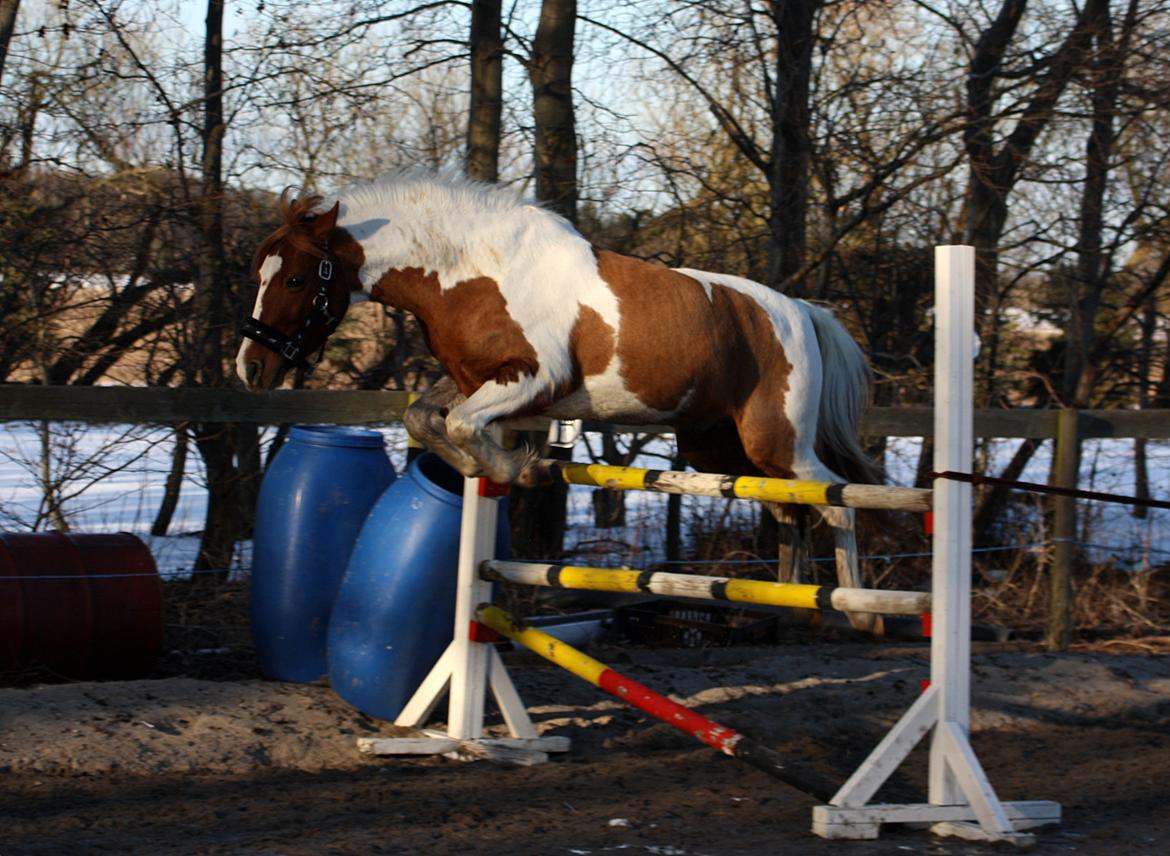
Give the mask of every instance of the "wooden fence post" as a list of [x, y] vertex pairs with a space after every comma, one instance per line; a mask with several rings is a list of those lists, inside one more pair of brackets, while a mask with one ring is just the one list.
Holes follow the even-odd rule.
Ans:
[[[668, 562], [677, 562], [681, 559], [682, 549], [682, 496], [678, 494], [670, 494], [667, 500], [666, 525], [666, 558]], [[672, 467], [676, 470], [686, 470], [686, 461], [682, 456], [676, 454], [672, 461]]]
[[[1045, 643], [1049, 650], [1067, 650], [1072, 638], [1072, 571], [1076, 556], [1076, 501], [1073, 497], [1056, 495], [1053, 499], [1052, 536], [1054, 543], [1050, 568], [1049, 608]], [[1080, 459], [1080, 441], [1078, 425], [1078, 410], [1067, 408], [1058, 412], [1051, 483], [1055, 486], [1077, 488]]]

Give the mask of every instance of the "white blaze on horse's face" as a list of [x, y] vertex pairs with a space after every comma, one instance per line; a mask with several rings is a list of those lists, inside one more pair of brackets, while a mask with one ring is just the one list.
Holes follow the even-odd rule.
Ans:
[[[251, 317], [258, 320], [261, 318], [264, 296], [269, 284], [280, 270], [283, 264], [283, 259], [278, 253], [267, 256], [259, 267], [258, 274], [259, 286]], [[246, 350], [254, 345], [249, 339], [243, 339], [237, 354], [236, 364], [237, 376], [247, 384], [247, 367]]]
[[283, 264], [283, 257], [278, 254], [274, 254], [266, 257], [259, 269], [259, 287], [252, 315], [253, 319], [259, 319], [261, 315], [264, 295], [273, 278], [279, 271]]

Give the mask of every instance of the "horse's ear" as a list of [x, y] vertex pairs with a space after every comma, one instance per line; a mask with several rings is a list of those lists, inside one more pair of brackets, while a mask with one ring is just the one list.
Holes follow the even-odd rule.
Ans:
[[339, 215], [339, 210], [340, 202], [338, 201], [327, 211], [314, 217], [308, 221], [308, 225], [315, 238], [322, 241], [326, 239], [335, 226]]

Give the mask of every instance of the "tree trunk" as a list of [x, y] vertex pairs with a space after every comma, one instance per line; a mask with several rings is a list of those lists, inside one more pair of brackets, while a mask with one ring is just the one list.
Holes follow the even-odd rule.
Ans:
[[[576, 0], [544, 0], [528, 69], [532, 87], [535, 130], [534, 165], [537, 200], [575, 224], [577, 215], [576, 142], [571, 79], [576, 11]], [[511, 494], [511, 523], [514, 553], [525, 558], [555, 558], [563, 551], [568, 486], [562, 482], [531, 489], [515, 488]], [[573, 450], [554, 446], [547, 448], [546, 456], [561, 460], [571, 460]], [[532, 433], [524, 441], [537, 445], [544, 443], [545, 437]]]
[[1108, 3], [1091, 4], [1095, 14], [1091, 20], [1095, 49], [1089, 71], [1092, 123], [1085, 149], [1085, 177], [1081, 196], [1077, 250], [1076, 273], [1069, 285], [1070, 320], [1066, 348], [1062, 395], [1067, 406], [1082, 408], [1090, 406], [1096, 370], [1089, 358], [1095, 335], [1094, 324], [1109, 277], [1102, 249], [1102, 234], [1105, 200], [1115, 139], [1115, 117], [1121, 81], [1115, 77], [1121, 69], [1117, 49], [1113, 42]]
[[196, 580], [207, 582], [226, 582], [229, 576], [240, 519], [239, 495], [236, 489], [238, 473], [234, 464], [234, 446], [231, 424], [201, 424], [195, 434], [196, 445], [205, 464], [208, 487], [208, 498], [204, 528], [193, 570], [202, 572]]
[[227, 266], [225, 257], [222, 168], [225, 127], [223, 100], [222, 42], [223, 0], [210, 0], [207, 13], [204, 58], [204, 120], [202, 136], [201, 188], [198, 203], [198, 222], [201, 240], [199, 264], [199, 308], [205, 328], [200, 381], [206, 386], [220, 386], [224, 383], [223, 360], [223, 334], [229, 323], [227, 308]]
[[251, 539], [254, 535], [255, 515], [263, 473], [260, 450], [260, 431], [258, 425], [251, 423], [243, 423], [234, 425], [234, 430], [237, 440], [236, 445], [238, 506], [240, 514], [236, 537], [242, 539]]
[[175, 427], [171, 467], [166, 478], [163, 498], [151, 529], [151, 536], [166, 536], [180, 497], [182, 482], [184, 477], [189, 444], [186, 429], [181, 425]]
[[535, 127], [534, 169], [537, 199], [575, 224], [577, 215], [576, 144], [574, 111], [572, 93], [572, 72], [576, 10], [576, 0], [544, 0], [529, 64], [529, 76], [533, 91], [533, 107]]
[[61, 484], [55, 477], [52, 467], [53, 455], [53, 443], [52, 426], [49, 421], [38, 422], [38, 434], [40, 442], [40, 466], [39, 477], [41, 485], [43, 511], [39, 516], [38, 524], [45, 520], [56, 532], [69, 532], [70, 527], [64, 515], [61, 505]]
[[[997, 354], [998, 245], [1007, 221], [1009, 197], [1031, 155], [1036, 142], [1053, 117], [1056, 104], [1082, 60], [1088, 41], [1087, 21], [1104, 0], [1089, 0], [1065, 40], [1046, 60], [1031, 100], [1012, 116], [1016, 124], [997, 149], [998, 126], [1005, 118], [996, 113], [995, 104], [1002, 73], [1001, 64], [1027, 7], [1027, 0], [1004, 0], [996, 17], [976, 41], [967, 81], [963, 142], [968, 161], [968, 182], [963, 215], [965, 242], [977, 248], [976, 289], [977, 317], [981, 318], [980, 331], [987, 354]], [[984, 403], [989, 405], [996, 395], [994, 383], [995, 360], [988, 361]]]
[[[223, 104], [222, 32], [224, 0], [208, 0], [204, 52], [204, 120], [202, 134], [201, 186], [198, 202], [198, 224], [200, 236], [199, 271], [195, 306], [203, 334], [197, 338], [202, 349], [197, 369], [200, 385], [208, 387], [223, 386], [226, 380], [223, 367], [223, 337], [228, 324], [223, 205], [222, 162], [225, 127]], [[197, 446], [205, 462], [208, 481], [208, 504], [206, 521], [195, 570], [220, 570], [219, 579], [226, 580], [239, 524], [238, 480], [234, 459], [233, 431], [228, 425], [199, 425], [195, 433]]]
[[[1155, 383], [1152, 375], [1154, 342], [1157, 331], [1158, 316], [1156, 299], [1150, 297], [1141, 324], [1141, 339], [1137, 360], [1138, 408], [1143, 410], [1152, 408], [1155, 392]], [[1147, 440], [1139, 438], [1134, 440], [1135, 496], [1140, 499], [1148, 499], [1152, 496], [1150, 480]], [[1133, 507], [1131, 513], [1134, 518], [1145, 520], [1148, 516], [1148, 507], [1138, 505]]]
[[[594, 527], [599, 528], [613, 528], [625, 526], [625, 492], [606, 488], [598, 488], [590, 492], [594, 516]], [[623, 454], [618, 446], [615, 435], [606, 432], [601, 438], [601, 461], [610, 466], [629, 466], [640, 445], [631, 442], [631, 454]]]
[[[1012, 496], [1016, 495], [1012, 489], [1004, 486], [988, 486], [983, 491], [974, 513], [972, 542], [976, 545], [986, 544], [992, 541], [993, 530]], [[999, 479], [1018, 480], [1039, 447], [1043, 444], [1043, 440], [1035, 438], [1024, 439], [1003, 471], [998, 474]]]
[[775, 289], [784, 284], [784, 291], [801, 297], [806, 291], [804, 282], [788, 280], [804, 266], [805, 258], [811, 154], [809, 101], [815, 22], [823, 0], [772, 0], [771, 11], [777, 32], [775, 82], [771, 110], [772, 147], [769, 176], [769, 235], [767, 284]]
[[501, 37], [501, 0], [473, 0], [471, 15], [470, 51], [471, 57], [471, 87], [468, 128], [466, 173], [471, 178], [488, 182], [497, 182], [499, 173], [499, 154], [501, 133], [503, 44]]
[[[666, 534], [666, 558], [668, 562], [677, 562], [681, 559], [682, 547], [682, 496], [678, 494], [669, 494], [667, 501]], [[672, 459], [671, 466], [673, 470], [684, 470], [686, 466], [686, 461], [681, 455], [677, 455]]]
[[0, 81], [2, 81], [8, 48], [14, 30], [20, 4], [19, 0], [0, 0]]

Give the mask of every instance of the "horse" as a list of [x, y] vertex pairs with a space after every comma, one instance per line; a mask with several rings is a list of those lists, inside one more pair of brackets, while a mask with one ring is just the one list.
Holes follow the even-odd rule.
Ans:
[[[351, 304], [369, 299], [414, 314], [430, 349], [448, 373], [411, 406], [403, 418], [410, 433], [466, 476], [484, 476], [499, 483], [532, 483], [533, 452], [502, 447], [491, 428], [520, 418], [589, 419], [625, 424], [668, 424], [675, 428], [680, 454], [699, 471], [833, 482], [880, 482], [880, 472], [859, 446], [858, 423], [868, 397], [870, 374], [864, 354], [830, 310], [731, 275], [662, 266], [594, 246], [565, 219], [500, 187], [415, 169], [350, 186], [331, 197], [281, 195], [281, 225], [258, 245], [252, 267], [258, 290], [237, 356], [237, 374], [250, 391], [276, 387], [291, 367], [308, 368]], [[842, 506], [818, 509], [833, 530], [839, 584], [859, 587], [854, 510]], [[850, 616], [855, 626], [873, 626], [866, 616]]]

